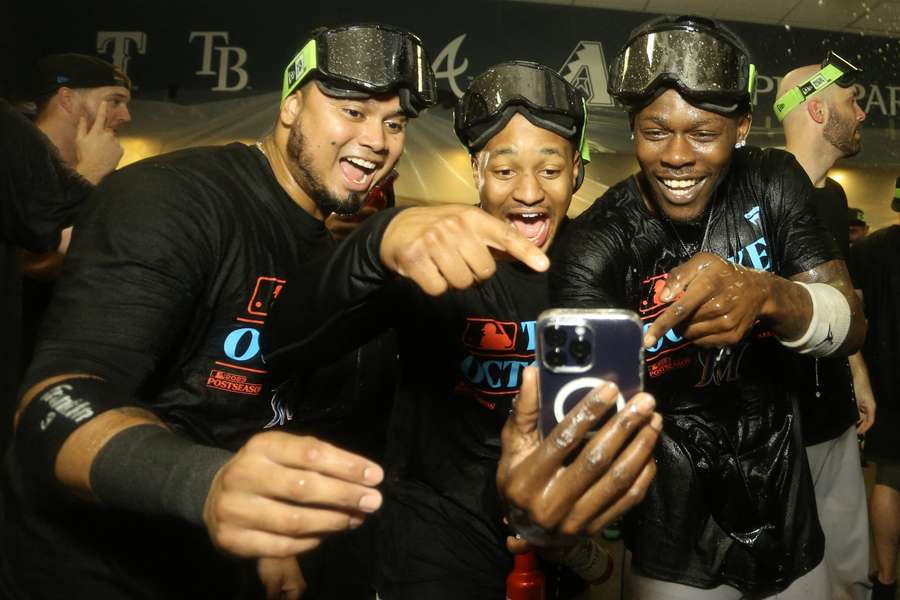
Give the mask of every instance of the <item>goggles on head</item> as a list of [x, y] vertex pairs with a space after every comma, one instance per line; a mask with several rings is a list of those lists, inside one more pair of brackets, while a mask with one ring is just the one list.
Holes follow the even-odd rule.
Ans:
[[585, 164], [591, 160], [586, 137], [587, 113], [586, 102], [581, 94], [555, 71], [543, 65], [528, 61], [512, 61], [493, 66], [474, 79], [458, 103], [454, 116], [454, 128], [461, 141], [472, 152], [479, 150], [495, 135], [504, 128], [514, 114], [520, 113], [535, 125], [553, 132], [567, 139], [577, 139], [579, 154]]
[[672, 87], [686, 98], [715, 106], [724, 111], [734, 110], [753, 97], [756, 83], [756, 68], [747, 52], [731, 38], [732, 34], [715, 22], [689, 17], [680, 17], [674, 20], [664, 17], [646, 25], [630, 38], [611, 63], [608, 91], [616, 100], [627, 106], [639, 104], [655, 94], [663, 86]]
[[420, 110], [433, 105], [436, 99], [436, 84], [429, 60], [420, 39], [407, 31], [383, 25], [352, 25], [325, 30], [314, 35], [295, 56], [285, 69], [282, 92], [282, 101], [315, 73], [329, 94], [357, 97], [398, 91], [404, 110], [414, 115]]
[[783, 121], [786, 115], [810, 97], [820, 92], [833, 84], [846, 88], [856, 83], [857, 75], [863, 71], [832, 51], [829, 51], [826, 57], [821, 64], [821, 69], [810, 78], [789, 90], [775, 101], [774, 110], [779, 121]]

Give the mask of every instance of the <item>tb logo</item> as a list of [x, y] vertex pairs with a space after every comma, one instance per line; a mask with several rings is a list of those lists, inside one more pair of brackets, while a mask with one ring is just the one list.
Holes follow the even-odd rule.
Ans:
[[[221, 39], [225, 45], [229, 43], [229, 33], [224, 31], [198, 31], [190, 33], [189, 44], [197, 38], [202, 39], [202, 60], [201, 69], [194, 73], [198, 75], [217, 76], [217, 85], [210, 90], [215, 91], [226, 91], [231, 92], [243, 90], [247, 86], [249, 78], [247, 71], [243, 68], [248, 56], [246, 50], [240, 47], [224, 45], [216, 45], [217, 39]], [[237, 74], [237, 80], [233, 85], [229, 85], [230, 73]], [[213, 69], [213, 52], [217, 53], [217, 63]]]

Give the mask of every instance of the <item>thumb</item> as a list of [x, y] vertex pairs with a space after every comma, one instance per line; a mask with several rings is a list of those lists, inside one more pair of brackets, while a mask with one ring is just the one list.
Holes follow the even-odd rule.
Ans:
[[514, 401], [511, 418], [515, 425], [516, 429], [523, 433], [529, 433], [536, 430], [539, 411], [538, 404], [538, 370], [534, 367], [528, 367], [523, 371], [522, 382], [518, 395]]

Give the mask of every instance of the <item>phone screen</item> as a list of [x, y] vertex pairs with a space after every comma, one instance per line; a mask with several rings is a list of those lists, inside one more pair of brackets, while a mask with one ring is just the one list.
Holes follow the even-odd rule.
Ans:
[[[601, 310], [583, 310], [553, 309], [542, 313], [537, 320], [537, 362], [539, 371], [540, 423], [541, 433], [546, 436], [587, 393], [603, 381], [612, 381], [619, 387], [620, 395], [617, 401], [617, 409], [621, 409], [626, 401], [643, 389], [643, 330], [638, 315], [630, 311], [605, 309]], [[611, 411], [594, 428], [599, 428], [615, 411]]]

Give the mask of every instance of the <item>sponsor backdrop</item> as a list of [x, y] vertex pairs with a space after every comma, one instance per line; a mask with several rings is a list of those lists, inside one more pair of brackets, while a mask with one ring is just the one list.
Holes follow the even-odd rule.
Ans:
[[[97, 54], [125, 68], [137, 87], [136, 98], [192, 104], [278, 91], [283, 69], [311, 28], [323, 24], [378, 21], [406, 27], [420, 34], [427, 46], [447, 107], [464, 90], [469, 80], [488, 65], [508, 59], [531, 59], [553, 66], [587, 94], [593, 120], [606, 124], [598, 144], [601, 150], [628, 152], [627, 123], [606, 92], [606, 65], [632, 29], [652, 14], [492, 0], [457, 0], [453, 2], [287, 2], [280, 0], [193, 2], [117, 0], [48, 5], [22, 2], [13, 17], [19, 21], [15, 63], [20, 85], [27, 79], [27, 67], [37, 56], [65, 50]], [[750, 44], [760, 74], [757, 106], [754, 115], [755, 143], [780, 145], [780, 130], [771, 110], [779, 77], [795, 66], [821, 61], [827, 50], [833, 50], [866, 69], [857, 90], [860, 106], [867, 112], [866, 147], [858, 164], [890, 166], [900, 164], [895, 125], [900, 112], [900, 39], [741, 23], [728, 23]], [[45, 18], [48, 9], [54, 12], [52, 20]], [[39, 31], [41, 35], [27, 36], [26, 31]]]

